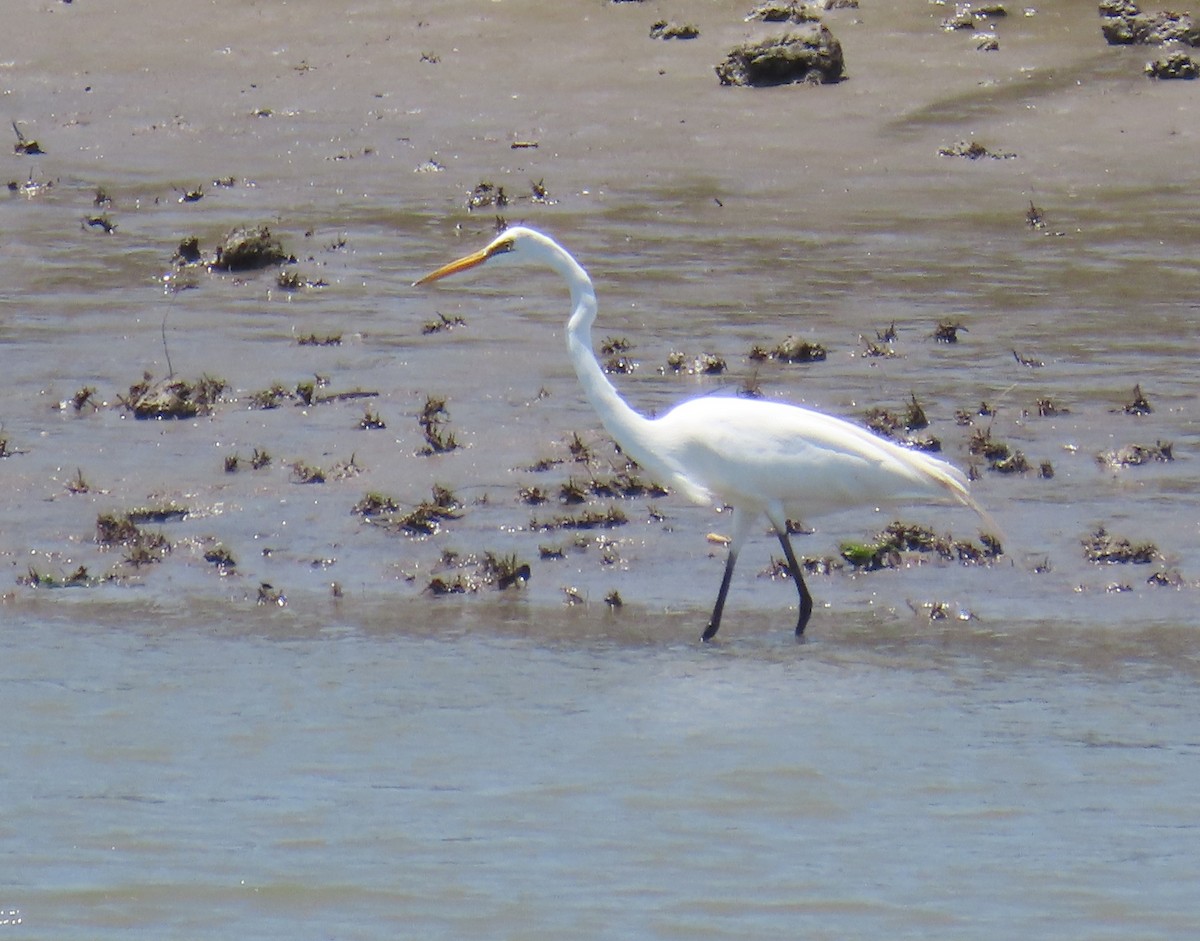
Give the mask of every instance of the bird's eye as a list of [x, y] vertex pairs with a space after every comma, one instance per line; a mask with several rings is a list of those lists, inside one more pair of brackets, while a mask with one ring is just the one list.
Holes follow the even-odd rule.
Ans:
[[515, 248], [514, 240], [510, 238], [497, 243], [494, 246], [489, 252], [489, 257], [509, 252]]

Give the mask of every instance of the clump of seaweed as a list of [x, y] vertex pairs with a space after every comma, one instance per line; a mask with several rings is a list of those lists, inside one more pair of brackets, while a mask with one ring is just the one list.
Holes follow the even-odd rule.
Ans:
[[475, 593], [484, 587], [494, 587], [499, 590], [522, 586], [532, 577], [530, 564], [521, 561], [515, 553], [502, 556], [490, 551], [485, 552], [481, 559], [471, 556], [465, 558], [452, 551], [447, 551], [442, 554], [441, 565], [445, 568], [454, 570], [453, 576], [434, 575], [425, 590], [434, 595]]
[[12, 127], [17, 138], [13, 148], [13, 153], [19, 155], [43, 155], [45, 152], [36, 139], [28, 138], [23, 133], [15, 120], [11, 122]]
[[205, 549], [203, 556], [205, 561], [215, 566], [221, 575], [228, 574], [237, 567], [236, 559], [230, 550], [223, 544], [218, 542]]
[[227, 387], [224, 380], [206, 375], [195, 381], [169, 379], [156, 382], [148, 371], [141, 381], [130, 386], [127, 396], [118, 396], [119, 403], [139, 419], [187, 419], [210, 413]]
[[502, 186], [498, 186], [489, 181], [482, 181], [474, 187], [467, 199], [467, 207], [470, 211], [491, 206], [501, 209], [508, 205], [508, 199]]
[[190, 511], [187, 507], [169, 500], [163, 504], [150, 505], [129, 510], [125, 515], [127, 519], [137, 525], [148, 523], [160, 523], [183, 520], [188, 516]]
[[291, 481], [299, 484], [324, 484], [327, 479], [325, 471], [318, 467], [303, 461], [297, 461], [292, 463], [291, 472]]
[[362, 430], [383, 430], [387, 428], [386, 423], [380, 415], [369, 408], [365, 409], [364, 414], [358, 423], [358, 427]]
[[633, 347], [627, 338], [610, 336], [605, 338], [598, 348], [600, 353], [604, 358], [603, 365], [605, 372], [620, 374], [631, 374], [637, 367], [637, 363], [630, 357], [626, 355]]
[[912, 449], [927, 452], [938, 452], [942, 449], [940, 440], [932, 435], [917, 436], [911, 433], [926, 428], [929, 424], [925, 411], [916, 398], [914, 393], [910, 393], [910, 400], [902, 416], [884, 407], [870, 408], [865, 415], [864, 424], [873, 432]]
[[997, 159], [1012, 159], [1016, 157], [1015, 153], [993, 151], [977, 141], [961, 141], [954, 144], [939, 148], [938, 154], [942, 156], [955, 157], [961, 157], [973, 160], [984, 158]]
[[378, 492], [369, 492], [353, 508], [353, 512], [362, 517], [366, 522], [412, 536], [428, 536], [437, 534], [445, 521], [461, 518], [462, 504], [451, 489], [440, 485], [434, 485], [430, 500], [424, 501], [407, 510], [398, 500]]
[[162, 533], [153, 533], [143, 530], [135, 519], [131, 518], [130, 514], [112, 513], [102, 513], [96, 519], [96, 542], [103, 547], [122, 546], [127, 551], [123, 561], [135, 567], [161, 561], [171, 550], [171, 544]]
[[466, 322], [462, 317], [458, 316], [449, 318], [439, 312], [437, 320], [428, 321], [423, 325], [422, 332], [427, 335], [444, 331], [449, 331], [461, 326], [465, 326]]
[[[553, 205], [557, 202], [550, 194], [542, 179], [536, 181], [530, 181], [530, 194], [529, 198], [532, 202], [544, 205]], [[518, 144], [523, 142], [514, 142], [514, 147]], [[529, 142], [524, 142], [527, 146]], [[537, 146], [535, 142], [532, 146]]]
[[1123, 406], [1122, 411], [1127, 414], [1138, 416], [1151, 414], [1154, 410], [1149, 401], [1146, 397], [1141, 389], [1140, 384], [1135, 384], [1131, 399]]
[[320, 405], [335, 402], [377, 397], [379, 393], [375, 391], [356, 389], [344, 391], [318, 394], [317, 389], [328, 385], [328, 380], [319, 376], [313, 380], [299, 381], [293, 390], [276, 381], [269, 388], [251, 393], [249, 397], [250, 406], [255, 409], [268, 410], [277, 408], [284, 402], [291, 401], [298, 405], [305, 406]]
[[1054, 417], [1071, 413], [1070, 409], [1056, 404], [1053, 400], [1048, 397], [1038, 398], [1035, 404], [1036, 410], [1039, 417]]
[[1149, 77], [1164, 80], [1174, 80], [1178, 79], [1193, 80], [1200, 76], [1200, 62], [1187, 53], [1181, 50], [1173, 50], [1145, 64], [1144, 71]]
[[1144, 13], [1134, 0], [1101, 0], [1099, 7], [1102, 34], [1108, 43], [1113, 45], [1142, 44], [1154, 45], [1174, 41], [1191, 46], [1200, 46], [1200, 27], [1188, 13], [1179, 13], [1167, 11]]
[[626, 524], [629, 518], [615, 505], [611, 505], [603, 510], [587, 509], [576, 515], [561, 515], [548, 520], [532, 519], [529, 526], [531, 531], [545, 531], [567, 529], [578, 530], [607, 529]]
[[[313, 279], [307, 278], [297, 271], [282, 271], [277, 274], [276, 283], [278, 288], [290, 292], [295, 292], [304, 289], [317, 289], [327, 287], [329, 282], [321, 278]], [[337, 342], [340, 343], [340, 335]]]
[[696, 39], [700, 34], [699, 28], [693, 24], [677, 24], [662, 20], [652, 24], [649, 34], [651, 38], [667, 40], [674, 39]]
[[938, 342], [949, 344], [957, 343], [959, 339], [958, 336], [959, 331], [966, 332], [967, 328], [960, 322], [954, 321], [941, 321], [936, 327], [933, 334], [933, 338]]
[[75, 392], [69, 400], [60, 404], [60, 408], [64, 408], [69, 405], [76, 413], [81, 412], [86, 408], [90, 408], [93, 412], [99, 409], [99, 405], [95, 400], [97, 391], [94, 387], [88, 386], [83, 386]]
[[787, 363], [807, 363], [823, 361], [827, 358], [826, 348], [820, 344], [797, 338], [793, 336], [789, 336], [772, 349], [768, 350], [756, 345], [749, 353], [749, 359], [756, 361], [771, 359]]
[[1022, 473], [1028, 470], [1030, 466], [1027, 459], [1020, 450], [1013, 449], [1006, 443], [992, 438], [990, 426], [986, 428], [975, 428], [972, 432], [967, 448], [971, 454], [980, 455], [989, 461], [990, 469], [1000, 473]]
[[81, 469], [77, 468], [76, 475], [67, 482], [65, 486], [68, 492], [74, 494], [85, 494], [91, 492], [91, 485], [85, 478]]
[[81, 228], [98, 230], [107, 235], [113, 234], [117, 228], [117, 224], [112, 222], [110, 218], [104, 214], [93, 215], [85, 216], [81, 222]]
[[17, 584], [37, 588], [59, 589], [64, 588], [86, 588], [102, 584], [110, 579], [91, 576], [86, 566], [80, 565], [76, 570], [68, 574], [56, 575], [44, 572], [30, 566], [26, 575], [17, 577]]
[[540, 505], [548, 501], [546, 493], [539, 487], [523, 487], [518, 489], [518, 500], [529, 505]]
[[258, 606], [285, 607], [288, 605], [287, 598], [283, 590], [277, 588], [270, 583], [266, 582], [262, 582], [258, 588], [256, 602]]
[[645, 480], [627, 470], [615, 472], [611, 477], [605, 478], [592, 477], [588, 485], [588, 489], [592, 495], [604, 498], [613, 498], [664, 497], [669, 492], [657, 482]]
[[352, 454], [350, 458], [336, 463], [326, 470], [303, 461], [294, 462], [291, 469], [291, 481], [300, 484], [322, 484], [330, 480], [342, 480], [358, 476], [363, 471], [363, 467], [357, 462], [356, 455]]
[[568, 442], [568, 449], [573, 461], [580, 463], [589, 464], [593, 462], [594, 456], [591, 448], [582, 438], [576, 430], [572, 435]]
[[691, 359], [682, 352], [673, 351], [668, 354], [665, 368], [660, 371], [678, 374], [697, 375], [719, 375], [724, 373], [728, 367], [724, 358], [712, 353], [703, 353]]
[[30, 199], [43, 195], [54, 186], [54, 180], [38, 180], [34, 178], [34, 173], [32, 169], [25, 181], [11, 180], [7, 183], [8, 190]]
[[499, 556], [488, 550], [480, 564], [480, 573], [486, 584], [494, 584], [500, 591], [515, 586], [521, 586], [531, 578], [531, 566], [521, 561], [515, 553]]
[[1158, 554], [1157, 547], [1152, 543], [1142, 543], [1136, 544], [1127, 538], [1113, 536], [1102, 525], [1082, 540], [1085, 558], [1092, 563], [1119, 564], [1149, 564]]
[[990, 534], [982, 534], [978, 543], [967, 540], [957, 540], [949, 535], [937, 534], [934, 530], [920, 525], [894, 521], [872, 539], [861, 543], [845, 542], [839, 547], [840, 557], [858, 571], [870, 571], [901, 567], [907, 554], [931, 554], [946, 561], [954, 561], [964, 565], [989, 564], [1004, 553], [1000, 541]]
[[294, 392], [285, 387], [281, 383], [275, 382], [269, 388], [252, 392], [249, 398], [252, 408], [263, 410], [278, 408], [281, 403], [292, 398]]
[[379, 492], [373, 491], [367, 493], [351, 510], [356, 514], [362, 516], [368, 521], [372, 522], [399, 511], [400, 505], [395, 499]]
[[445, 406], [445, 399], [433, 396], [427, 396], [425, 403], [418, 417], [418, 422], [424, 436], [426, 444], [418, 453], [424, 457], [449, 452], [458, 448], [459, 444], [452, 431], [447, 430], [450, 416]]
[[295, 337], [296, 341], [299, 346], [316, 346], [321, 347], [340, 346], [342, 342], [342, 333], [336, 333], [319, 335], [315, 333], [311, 333]]
[[743, 19], [747, 22], [789, 22], [797, 24], [811, 22], [816, 22], [820, 20], [820, 14], [814, 6], [800, 0], [769, 0], [755, 6]]
[[890, 358], [898, 355], [892, 344], [895, 336], [893, 323], [892, 328], [892, 340], [884, 340], [877, 330], [877, 340], [872, 340], [865, 336], [859, 336], [864, 345], [864, 355], [869, 357]]
[[1096, 457], [1102, 465], [1116, 467], [1136, 466], [1156, 462], [1170, 462], [1174, 460], [1173, 453], [1173, 443], [1158, 441], [1153, 445], [1132, 444], [1117, 449], [1103, 452]]

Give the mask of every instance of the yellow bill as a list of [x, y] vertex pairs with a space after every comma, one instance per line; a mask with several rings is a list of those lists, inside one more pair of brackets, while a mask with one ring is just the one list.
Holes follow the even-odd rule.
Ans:
[[475, 267], [487, 261], [491, 254], [487, 247], [449, 263], [426, 275], [415, 282], [413, 286], [421, 286], [443, 278]]

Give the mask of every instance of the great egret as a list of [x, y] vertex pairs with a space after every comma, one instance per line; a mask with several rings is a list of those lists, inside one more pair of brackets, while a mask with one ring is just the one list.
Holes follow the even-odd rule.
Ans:
[[708, 641], [717, 633], [738, 554], [756, 521], [765, 515], [778, 538], [800, 598], [795, 634], [801, 637], [811, 616], [813, 602], [786, 530], [789, 514], [806, 518], [850, 507], [909, 501], [950, 500], [988, 516], [969, 494], [965, 475], [948, 463], [899, 446], [845, 420], [791, 404], [733, 397], [707, 396], [686, 400], [653, 420], [638, 413], [623, 400], [602, 369], [592, 348], [591, 329], [598, 310], [594, 287], [587, 273], [565, 249], [543, 233], [522, 226], [505, 230], [482, 249], [443, 266], [414, 283], [420, 286], [484, 264], [525, 261], [546, 264], [567, 281], [572, 307], [567, 330], [568, 351], [586, 397], [621, 450], [654, 476], [698, 503], [718, 502], [732, 507], [731, 533], [723, 576], [712, 615], [701, 639]]

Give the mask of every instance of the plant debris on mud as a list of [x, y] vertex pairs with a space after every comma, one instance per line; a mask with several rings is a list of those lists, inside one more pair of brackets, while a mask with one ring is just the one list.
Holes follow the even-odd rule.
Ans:
[[460, 316], [449, 318], [442, 314], [438, 313], [438, 319], [434, 320], [428, 321], [423, 325], [422, 332], [427, 335], [444, 331], [449, 331], [461, 326], [466, 326], [466, 321]]
[[1149, 564], [1158, 554], [1157, 547], [1152, 543], [1135, 544], [1127, 538], [1112, 536], [1104, 526], [1100, 526], [1082, 541], [1086, 560], [1096, 563], [1137, 564]]
[[1188, 13], [1179, 13], [1168, 11], [1144, 13], [1134, 0], [1101, 0], [1099, 7], [1102, 34], [1108, 43], [1114, 45], [1143, 44], [1155, 45], [1173, 41], [1190, 46], [1200, 46], [1200, 27]]
[[37, 140], [25, 137], [23, 133], [15, 120], [10, 123], [12, 123], [12, 127], [17, 138], [13, 148], [13, 153], [19, 155], [43, 155], [45, 152], [41, 147]]
[[509, 202], [502, 186], [498, 186], [489, 181], [482, 181], [474, 187], [467, 199], [467, 208], [472, 211], [482, 208], [493, 206], [498, 209], [504, 208]]
[[353, 511], [369, 523], [412, 536], [429, 536], [437, 534], [445, 521], [461, 518], [462, 505], [453, 491], [446, 487], [435, 484], [430, 500], [424, 501], [406, 510], [398, 500], [378, 492], [370, 492], [354, 506]]
[[210, 413], [227, 387], [224, 380], [209, 376], [204, 376], [193, 382], [172, 379], [155, 382], [151, 374], [146, 372], [141, 381], [130, 386], [127, 396], [118, 396], [119, 403], [139, 419], [187, 419]]
[[362, 473], [363, 467], [357, 462], [356, 455], [352, 454], [350, 458], [336, 463], [327, 470], [303, 461], [297, 461], [292, 464], [291, 471], [291, 479], [293, 483], [304, 484], [322, 484], [330, 480], [343, 480], [355, 477]]
[[971, 434], [968, 449], [971, 454], [980, 455], [989, 461], [989, 469], [1002, 474], [1023, 473], [1030, 469], [1030, 465], [1026, 457], [1020, 450], [1014, 449], [1004, 442], [993, 439], [990, 428], [975, 428]]
[[627, 524], [628, 519], [625, 513], [614, 505], [602, 510], [588, 509], [576, 515], [561, 515], [548, 520], [531, 519], [529, 529], [533, 531], [546, 531], [560, 529], [586, 530], [591, 529], [607, 529]]
[[792, 364], [818, 362], [825, 361], [827, 357], [826, 348], [821, 344], [799, 339], [793, 336], [789, 336], [771, 350], [755, 345], [748, 354], [752, 361], [762, 361], [770, 359]]
[[1016, 153], [992, 151], [977, 141], [961, 141], [955, 144], [939, 148], [938, 152], [940, 156], [957, 157], [962, 157], [973, 160], [984, 158], [997, 159], [1012, 159], [1016, 157]]
[[501, 556], [487, 550], [481, 558], [468, 557], [464, 558], [453, 552], [443, 552], [441, 563], [443, 567], [454, 570], [453, 576], [447, 578], [436, 574], [429, 582], [426, 589], [430, 594], [437, 595], [475, 593], [484, 587], [494, 587], [499, 590], [522, 586], [531, 578], [531, 567], [520, 560], [515, 553]]
[[755, 6], [744, 18], [746, 22], [788, 22], [798, 24], [816, 22], [820, 21], [820, 13], [814, 6], [800, 0], [770, 0]]
[[667, 40], [672, 39], [696, 39], [700, 34], [699, 28], [693, 24], [677, 24], [662, 20], [652, 25], [649, 34], [651, 38]]
[[940, 535], [927, 527], [895, 521], [869, 541], [860, 543], [846, 542], [839, 547], [840, 557], [857, 571], [869, 571], [901, 567], [907, 559], [918, 558], [924, 554], [932, 554], [945, 561], [955, 561], [965, 565], [989, 564], [1004, 553], [1000, 542], [991, 534], [982, 534], [978, 543], [967, 540], [957, 540], [949, 535]]
[[171, 544], [162, 533], [151, 533], [142, 529], [138, 523], [130, 514], [112, 513], [102, 513], [96, 519], [96, 543], [104, 547], [121, 546], [126, 549], [125, 562], [135, 567], [161, 561], [163, 557], [171, 551]]
[[460, 446], [452, 431], [448, 431], [446, 427], [449, 422], [449, 414], [445, 406], [445, 399], [428, 395], [418, 419], [426, 444], [418, 453], [423, 456], [445, 453], [456, 449]]
[[1141, 389], [1140, 384], [1136, 384], [1134, 388], [1130, 401], [1125, 404], [1122, 409], [1126, 414], [1138, 416], [1150, 414], [1155, 411]]
[[1148, 62], [1145, 67], [1146, 74], [1155, 79], [1172, 80], [1178, 79], [1193, 80], [1200, 76], [1200, 63], [1190, 55], [1180, 50], [1175, 50]]
[[665, 367], [659, 371], [666, 373], [694, 375], [721, 375], [727, 370], [727, 364], [725, 359], [715, 354], [703, 353], [693, 359], [681, 352], [673, 351], [668, 354]]
[[959, 340], [958, 333], [961, 331], [966, 333], [967, 329], [961, 322], [953, 321], [941, 321], [934, 330], [933, 337], [937, 342], [949, 344], [957, 343]]
[[881, 436], [913, 449], [928, 452], [941, 452], [941, 441], [932, 435], [916, 436], [911, 433], [927, 428], [929, 422], [923, 408], [916, 399], [915, 394], [911, 394], [910, 400], [902, 416], [882, 406], [869, 409], [864, 418], [864, 423], [868, 429]]
[[1113, 450], [1103, 452], [1098, 455], [1098, 461], [1103, 465], [1115, 467], [1135, 466], [1155, 462], [1170, 462], [1174, 460], [1173, 453], [1173, 445], [1169, 442], [1158, 441], [1152, 446], [1148, 445], [1132, 444]]
[[52, 589], [67, 588], [80, 588], [93, 587], [111, 580], [111, 578], [92, 577], [85, 566], [81, 565], [74, 572], [58, 576], [43, 572], [31, 566], [27, 569], [27, 575], [17, 577], [17, 584], [35, 588], [48, 588]]

